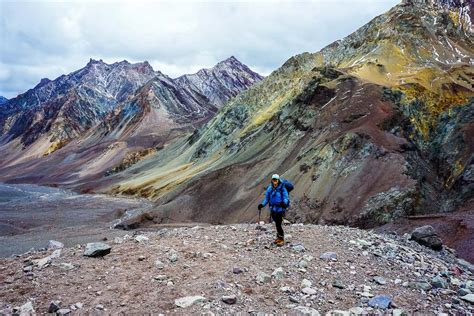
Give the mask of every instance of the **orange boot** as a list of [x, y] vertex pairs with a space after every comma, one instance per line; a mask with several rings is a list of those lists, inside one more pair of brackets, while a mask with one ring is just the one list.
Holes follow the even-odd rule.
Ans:
[[278, 238], [276, 241], [276, 245], [280, 247], [283, 246], [284, 246], [285, 243], [283, 238]]

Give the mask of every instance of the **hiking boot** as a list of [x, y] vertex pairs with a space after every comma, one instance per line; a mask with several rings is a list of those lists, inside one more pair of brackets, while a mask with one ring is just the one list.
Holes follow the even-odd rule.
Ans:
[[278, 237], [273, 241], [273, 244], [277, 244], [278, 242], [278, 241], [282, 238]]
[[276, 241], [276, 245], [280, 247], [283, 246], [284, 246], [285, 243], [283, 238], [278, 238]]

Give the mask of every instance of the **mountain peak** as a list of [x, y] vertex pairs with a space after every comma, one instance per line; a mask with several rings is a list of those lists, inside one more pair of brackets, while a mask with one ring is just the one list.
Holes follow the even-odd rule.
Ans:
[[102, 59], [98, 60], [96, 60], [92, 58], [90, 58], [90, 59], [86, 66], [88, 66], [96, 64], [104, 64], [103, 60]]
[[4, 104], [4, 103], [8, 102], [8, 98], [4, 97], [5, 96], [0, 96], [0, 105]]
[[233, 56], [228, 57], [228, 58], [217, 63], [216, 66], [221, 65], [244, 65], [243, 63], [239, 61], [236, 57], [232, 55]]
[[42, 78], [38, 84], [33, 88], [36, 88], [34, 89], [39, 88], [51, 82], [52, 81], [48, 78]]

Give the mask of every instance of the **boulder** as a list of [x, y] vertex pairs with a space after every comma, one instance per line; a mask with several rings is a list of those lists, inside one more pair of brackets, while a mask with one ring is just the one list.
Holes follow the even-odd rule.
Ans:
[[51, 262], [52, 261], [50, 257], [49, 256], [41, 259], [33, 260], [33, 262], [37, 267], [41, 269], [49, 265]]
[[94, 242], [96, 243], [88, 243], [84, 252], [83, 255], [89, 257], [99, 257], [104, 256], [110, 253], [111, 249], [112, 248], [108, 245], [104, 243], [98, 242]]
[[418, 227], [412, 231], [411, 235], [411, 239], [422, 245], [430, 248], [436, 250], [441, 250], [443, 245], [441, 240], [436, 233], [435, 229], [430, 225], [426, 225], [424, 226]]
[[62, 249], [64, 246], [64, 244], [58, 241], [52, 240], [50, 240], [48, 244], [48, 249]]
[[383, 295], [377, 295], [369, 300], [368, 303], [369, 306], [374, 308], [387, 309], [391, 306], [392, 302], [391, 298], [389, 296]]

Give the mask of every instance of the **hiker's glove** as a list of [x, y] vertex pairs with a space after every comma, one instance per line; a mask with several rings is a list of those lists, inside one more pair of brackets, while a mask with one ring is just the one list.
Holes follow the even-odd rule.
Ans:
[[258, 210], [261, 210], [263, 207], [263, 205], [261, 204], [258, 205]]

